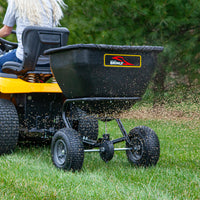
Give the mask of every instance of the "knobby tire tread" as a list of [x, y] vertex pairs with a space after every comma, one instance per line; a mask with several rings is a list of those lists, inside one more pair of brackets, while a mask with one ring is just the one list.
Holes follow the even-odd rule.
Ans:
[[12, 152], [15, 148], [17, 144], [19, 135], [19, 121], [17, 112], [15, 107], [13, 104], [13, 103], [8, 100], [4, 99], [0, 99], [0, 155]]
[[[160, 153], [160, 147], [159, 140], [156, 134], [153, 130], [148, 127], [144, 126], [138, 126], [140, 127], [136, 127], [130, 131], [129, 136], [129, 138], [138, 137], [140, 137], [143, 142], [143, 148], [144, 146], [142, 158], [139, 160], [135, 160], [133, 156], [131, 155], [131, 151], [127, 151], [127, 156], [130, 163], [135, 165], [138, 166], [142, 166], [146, 167], [154, 165], [156, 165], [159, 159]], [[127, 145], [129, 146], [128, 143]]]
[[[55, 166], [62, 169], [67, 170], [78, 171], [82, 169], [84, 158], [84, 147], [82, 142], [81, 142], [79, 134], [73, 129], [67, 128], [62, 128], [64, 129], [60, 129], [54, 136], [52, 140], [51, 150], [52, 152], [52, 160]], [[57, 165], [53, 157], [54, 153], [53, 154], [54, 149], [54, 145], [57, 139], [62, 139], [66, 141], [68, 151], [67, 154], [67, 159], [64, 165], [62, 166]]]

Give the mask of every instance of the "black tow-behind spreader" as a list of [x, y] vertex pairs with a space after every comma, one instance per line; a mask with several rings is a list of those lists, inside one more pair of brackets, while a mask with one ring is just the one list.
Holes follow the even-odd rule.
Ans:
[[[154, 72], [157, 54], [163, 50], [163, 47], [140, 46], [120, 46], [104, 45], [84, 44], [70, 45], [66, 46], [68, 39], [69, 31], [65, 28], [51, 28], [31, 26], [25, 29], [22, 36], [22, 41], [24, 48], [24, 59], [22, 63], [10, 62], [6, 62], [2, 67], [2, 73], [0, 73], [0, 155], [6, 154], [12, 152], [15, 148], [18, 142], [41, 141], [51, 140], [51, 153], [53, 162], [57, 168], [68, 170], [80, 170], [83, 164], [85, 152], [99, 152], [102, 159], [106, 162], [112, 159], [115, 151], [120, 150], [125, 150], [129, 161], [137, 166], [148, 166], [155, 165], [158, 161], [160, 152], [159, 141], [154, 131], [147, 127], [141, 126], [134, 128], [128, 133], [126, 131], [121, 121], [117, 117], [119, 113], [129, 109], [135, 104], [135, 102], [141, 99]], [[117, 139], [111, 140], [110, 135], [106, 131], [102, 138], [98, 138], [98, 120], [109, 121], [115, 118], [122, 133], [122, 137]], [[10, 50], [17, 48], [17, 44], [0, 38], [0, 55], [3, 55]], [[38, 57], [44, 53], [50, 54], [51, 68], [37, 65]], [[121, 142], [125, 142], [125, 147], [121, 148], [114, 148], [114, 145]]]
[[[112, 159], [115, 151], [125, 150], [129, 161], [136, 166], [148, 166], [155, 165], [158, 161], [160, 153], [159, 141], [155, 132], [150, 128], [143, 126], [135, 127], [128, 134], [121, 121], [116, 116], [121, 112], [130, 108], [139, 100], [144, 93], [155, 70], [157, 54], [163, 50], [163, 47], [149, 46], [121, 46], [105, 45], [83, 44], [76, 44], [47, 50], [45, 53], [50, 55], [51, 66], [56, 79], [66, 99], [63, 104], [62, 113], [63, 120], [66, 127], [57, 131], [54, 135], [52, 139], [51, 149], [52, 159], [56, 167], [67, 170], [80, 170], [83, 164], [85, 152], [99, 152], [102, 159], [106, 162]], [[117, 139], [111, 140], [109, 134], [105, 133], [102, 138], [98, 138], [98, 120], [109, 121], [115, 119], [123, 136]], [[114, 144], [126, 141], [126, 146], [122, 148], [114, 148]], [[80, 132], [87, 132], [87, 134], [80, 134]]]

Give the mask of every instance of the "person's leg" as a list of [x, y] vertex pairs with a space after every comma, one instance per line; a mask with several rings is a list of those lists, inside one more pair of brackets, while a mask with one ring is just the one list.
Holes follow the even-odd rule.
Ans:
[[1, 56], [0, 57], [0, 74], [2, 72], [1, 69], [4, 63], [8, 61], [12, 61], [22, 63], [22, 61], [17, 58], [16, 55], [16, 49], [13, 50]]

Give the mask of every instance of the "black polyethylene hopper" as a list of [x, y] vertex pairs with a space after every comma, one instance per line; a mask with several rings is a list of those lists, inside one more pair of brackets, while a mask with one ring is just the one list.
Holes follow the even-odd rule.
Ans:
[[[76, 44], [54, 49], [47, 50], [45, 53], [50, 55], [50, 60], [52, 69], [58, 83], [63, 93], [68, 99], [83, 98], [116, 98], [120, 97], [121, 98], [140, 97], [144, 94], [150, 80], [156, 68], [157, 54], [163, 50], [163, 47], [157, 46], [126, 46], [106, 45], [84, 44]], [[116, 106], [111, 106], [111, 110], [116, 109]], [[106, 105], [103, 110], [108, 109]], [[98, 102], [99, 106], [97, 107], [103, 106]], [[133, 104], [136, 102], [132, 100]], [[123, 107], [119, 109], [123, 109]], [[125, 105], [124, 109], [126, 109]]]

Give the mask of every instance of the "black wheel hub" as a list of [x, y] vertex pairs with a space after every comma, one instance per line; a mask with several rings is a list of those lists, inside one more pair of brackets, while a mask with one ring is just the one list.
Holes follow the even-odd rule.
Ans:
[[110, 161], [113, 157], [114, 155], [114, 146], [112, 142], [110, 141], [103, 141], [101, 145], [100, 146], [100, 156], [102, 159], [103, 160], [106, 162]]
[[135, 160], [140, 160], [142, 158], [143, 152], [144, 146], [143, 148], [143, 143], [140, 138], [133, 138], [132, 140], [131, 138], [132, 146], [131, 144], [132, 149], [132, 153]]

